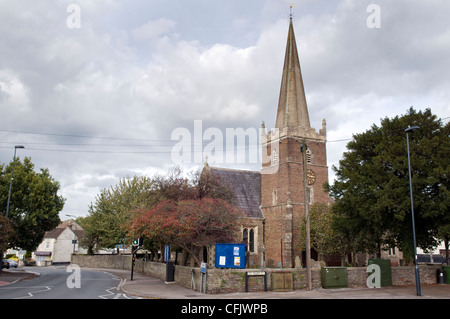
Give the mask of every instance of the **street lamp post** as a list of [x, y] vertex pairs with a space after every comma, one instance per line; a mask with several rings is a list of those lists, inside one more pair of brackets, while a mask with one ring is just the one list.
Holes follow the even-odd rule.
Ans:
[[[11, 192], [12, 188], [13, 176], [15, 165], [16, 150], [25, 148], [24, 146], [20, 145], [16, 145], [14, 151], [13, 161], [13, 165], [11, 175], [9, 190], [7, 204], [6, 215], [6, 219], [8, 219], [10, 203]], [[0, 265], [4, 264], [3, 263], [3, 252], [4, 251], [0, 250]], [[0, 274], [2, 271], [2, 266], [0, 266]]]
[[13, 177], [15, 165], [16, 151], [18, 149], [24, 149], [25, 147], [21, 145], [16, 145], [14, 151], [13, 161], [13, 165], [11, 175], [9, 190], [7, 205], [6, 216], [7, 219], [8, 217], [10, 204], [10, 200], [12, 187]]
[[407, 142], [408, 169], [409, 175], [410, 196], [411, 208], [412, 219], [413, 239], [414, 254], [415, 272], [416, 288], [417, 296], [421, 296], [421, 292], [420, 277], [418, 265], [417, 254], [416, 236], [415, 231], [415, 222], [414, 215], [413, 196], [412, 186], [411, 169], [410, 159], [409, 142], [409, 138], [408, 133], [412, 132], [419, 129], [418, 125], [417, 126], [409, 127], [405, 130]]

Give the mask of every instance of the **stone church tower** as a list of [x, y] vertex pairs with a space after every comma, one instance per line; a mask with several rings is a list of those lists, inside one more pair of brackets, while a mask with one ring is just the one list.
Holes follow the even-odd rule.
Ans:
[[263, 150], [263, 163], [261, 173], [261, 208], [265, 221], [265, 232], [264, 241], [266, 266], [276, 267], [281, 263], [282, 267], [290, 268], [294, 266], [296, 255], [301, 258], [300, 241], [305, 241], [300, 232], [301, 226], [304, 222], [305, 206], [305, 198], [303, 176], [303, 155], [301, 150], [303, 141], [307, 144], [306, 156], [307, 181], [309, 203], [320, 202], [329, 202], [328, 194], [323, 191], [323, 184], [328, 181], [328, 171], [326, 153], [326, 123], [323, 119], [322, 127], [318, 132], [310, 126], [310, 122], [292, 20], [291, 17], [289, 27], [275, 129], [266, 133], [263, 128], [262, 141], [267, 141], [267, 148]]

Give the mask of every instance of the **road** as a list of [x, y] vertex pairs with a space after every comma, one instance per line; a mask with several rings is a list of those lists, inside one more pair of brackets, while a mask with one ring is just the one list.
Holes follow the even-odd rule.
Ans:
[[74, 269], [63, 266], [53, 266], [51, 267], [33, 267], [29, 269], [38, 274], [35, 278], [21, 281], [8, 285], [0, 286], [0, 299], [135, 299], [135, 297], [124, 294], [117, 290], [118, 285], [122, 279], [111, 273], [99, 271]]

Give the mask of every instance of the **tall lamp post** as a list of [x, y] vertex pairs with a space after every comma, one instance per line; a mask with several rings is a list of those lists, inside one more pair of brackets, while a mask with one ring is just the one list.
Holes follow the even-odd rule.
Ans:
[[8, 197], [6, 214], [6, 218], [8, 218], [10, 203], [11, 192], [13, 179], [14, 170], [15, 166], [16, 150], [19, 149], [24, 149], [25, 147], [21, 145], [16, 145], [14, 150], [13, 165], [11, 174], [11, 178], [10, 182], [9, 191]]
[[415, 222], [414, 215], [413, 196], [412, 186], [411, 169], [410, 159], [409, 142], [409, 138], [408, 133], [412, 132], [419, 129], [418, 125], [413, 127], [409, 127], [405, 130], [407, 142], [408, 169], [409, 174], [410, 194], [411, 208], [412, 220], [413, 236], [414, 258], [415, 268], [415, 272], [416, 288], [417, 296], [421, 296], [421, 292], [420, 277], [418, 265], [417, 254], [416, 236], [415, 231]]
[[[10, 201], [12, 186], [14, 169], [15, 167], [15, 163], [16, 151], [18, 148], [21, 149], [25, 148], [24, 146], [20, 145], [16, 145], [14, 151], [13, 161], [13, 165], [11, 175], [9, 190], [7, 204], [6, 214], [6, 218], [8, 218], [9, 213]], [[2, 265], [3, 263], [3, 252], [4, 251], [0, 250], [0, 264]], [[1, 265], [0, 268], [0, 274], [2, 271], [2, 267]]]

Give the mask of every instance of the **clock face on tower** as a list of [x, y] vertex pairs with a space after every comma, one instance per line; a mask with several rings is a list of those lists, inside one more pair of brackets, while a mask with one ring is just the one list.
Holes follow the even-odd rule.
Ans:
[[307, 169], [307, 181], [308, 185], [310, 185], [314, 184], [316, 180], [316, 176], [314, 171], [310, 169]]

